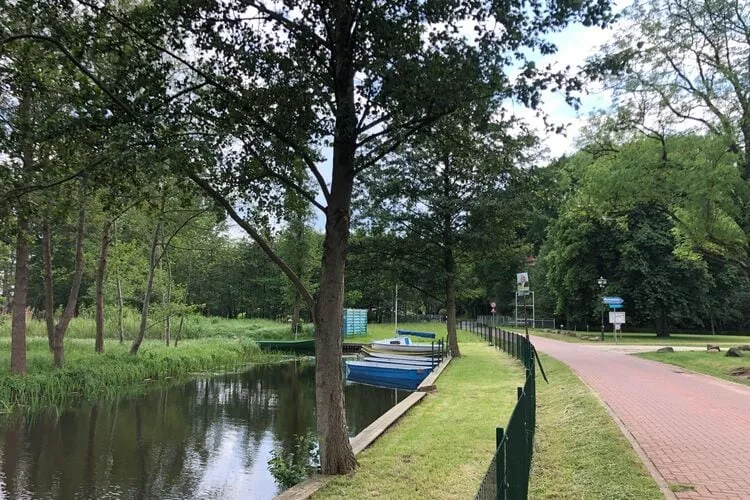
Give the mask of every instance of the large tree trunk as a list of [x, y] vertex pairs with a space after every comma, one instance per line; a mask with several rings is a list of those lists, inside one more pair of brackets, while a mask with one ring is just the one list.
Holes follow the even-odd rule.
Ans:
[[295, 339], [297, 337], [300, 320], [301, 297], [299, 292], [295, 290], [295, 296], [293, 308], [292, 323], [292, 331], [295, 335]]
[[48, 220], [44, 219], [42, 231], [42, 252], [44, 273], [45, 307], [45, 317], [49, 349], [52, 353], [54, 345], [54, 331], [55, 327], [54, 316], [55, 301], [54, 300], [54, 288], [52, 270], [52, 251], [51, 232]]
[[85, 228], [85, 208], [83, 204], [79, 210], [78, 222], [76, 236], [75, 267], [70, 290], [66, 305], [59, 322], [55, 327], [53, 352], [54, 364], [56, 368], [62, 368], [64, 363], [64, 337], [68, 327], [75, 313], [80, 287], [82, 281], [84, 266], [83, 248]]
[[341, 328], [344, 290], [344, 277], [349, 231], [352, 192], [355, 174], [354, 165], [356, 149], [356, 129], [357, 119], [354, 98], [354, 74], [350, 27], [353, 21], [351, 8], [341, 2], [331, 8], [335, 23], [334, 80], [336, 108], [331, 189], [326, 212], [326, 227], [319, 293], [315, 314], [316, 328], [316, 420], [320, 446], [321, 468], [323, 474], [347, 474], [356, 468], [356, 461], [348, 438], [341, 364], [342, 354]]
[[153, 287], [154, 273], [157, 262], [156, 256], [158, 243], [162, 225], [161, 216], [158, 221], [153, 235], [150, 253], [149, 269], [147, 279], [147, 284], [142, 308], [140, 324], [138, 333], [132, 344], [130, 351], [131, 355], [136, 355], [145, 336], [145, 332], [147, 327], [148, 314]]
[[11, 373], [16, 374], [24, 374], [26, 370], [26, 311], [28, 288], [28, 275], [29, 245], [27, 240], [28, 222], [22, 215], [19, 219], [18, 235], [16, 245], [16, 263], [11, 325]]
[[[447, 316], [446, 320], [448, 335], [448, 344], [452, 357], [460, 357], [461, 355], [457, 339], [456, 324], [456, 282], [455, 257], [453, 251], [454, 235], [453, 214], [444, 212], [442, 233], [443, 241], [443, 264], [445, 275], [445, 291]], [[446, 199], [452, 199], [453, 181], [451, 174], [451, 160], [447, 152], [443, 161], [444, 167], [442, 175], [443, 185], [443, 193]]]
[[666, 311], [662, 309], [658, 318], [657, 323], [657, 337], [665, 338], [670, 336], [668, 319], [668, 315]]
[[96, 329], [95, 352], [102, 353], [104, 349], [104, 282], [106, 273], [107, 259], [110, 241], [109, 238], [109, 233], [111, 225], [111, 221], [106, 221], [103, 227], [99, 259], [97, 268], [96, 281], [96, 295], [95, 299], [96, 315]]
[[344, 474], [354, 470], [356, 462], [349, 440], [347, 431], [341, 362], [342, 351], [341, 328], [343, 302], [344, 276], [349, 223], [349, 204], [351, 191], [340, 193], [334, 187], [332, 191], [328, 208], [319, 298], [317, 305], [316, 322], [316, 413], [318, 435], [320, 444], [321, 467], [323, 474]]
[[457, 340], [456, 313], [456, 294], [455, 267], [451, 248], [446, 248], [446, 299], [447, 319], [448, 341], [449, 348], [453, 357], [460, 357], [460, 352]]

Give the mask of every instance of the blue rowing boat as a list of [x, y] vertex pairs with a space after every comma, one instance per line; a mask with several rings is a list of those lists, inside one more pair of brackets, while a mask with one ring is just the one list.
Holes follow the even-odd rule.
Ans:
[[431, 368], [438, 364], [436, 360], [409, 360], [395, 359], [387, 357], [382, 358], [367, 356], [359, 360], [361, 361], [373, 363], [381, 363], [398, 364], [415, 366], [426, 367]]
[[397, 330], [397, 335], [410, 335], [423, 338], [434, 339], [436, 338], [436, 334], [431, 332], [426, 332], [406, 330], [401, 330]]
[[431, 367], [403, 364], [361, 361], [346, 361], [346, 380], [384, 387], [409, 390], [416, 390], [419, 385], [428, 375], [431, 371]]

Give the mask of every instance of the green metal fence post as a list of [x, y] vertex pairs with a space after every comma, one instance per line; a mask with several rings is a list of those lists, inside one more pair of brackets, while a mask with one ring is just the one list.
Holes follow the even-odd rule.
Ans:
[[503, 441], [504, 435], [504, 431], [502, 427], [497, 427], [496, 432], [496, 500], [505, 500], [505, 449]]

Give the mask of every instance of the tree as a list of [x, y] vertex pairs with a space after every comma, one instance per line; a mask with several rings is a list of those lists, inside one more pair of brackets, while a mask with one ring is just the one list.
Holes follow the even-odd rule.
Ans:
[[747, 61], [750, 56], [750, 6], [744, 0], [642, 0], [634, 3], [626, 12], [624, 21], [629, 28], [621, 30], [614, 43], [606, 48], [603, 55], [592, 60], [592, 67], [607, 67], [615, 72], [612, 80], [619, 102], [627, 108], [646, 100], [654, 105], [643, 111], [653, 124], [656, 115], [668, 113], [679, 128], [694, 127], [698, 130], [727, 138], [733, 151], [741, 154], [741, 169], [745, 180], [750, 178], [750, 88], [747, 84], [750, 73]]
[[365, 175], [363, 197], [368, 206], [364, 216], [374, 219], [372, 223], [413, 241], [400, 247], [412, 257], [399, 259], [403, 270], [410, 261], [418, 263], [411, 273], [421, 271], [421, 283], [438, 279], [441, 283], [442, 295], [447, 313], [448, 342], [453, 356], [460, 356], [456, 332], [456, 298], [459, 269], [458, 258], [462, 252], [487, 250], [497, 240], [492, 233], [474, 232], [471, 223], [482, 204], [486, 204], [505, 189], [514, 162], [522, 163], [522, 150], [527, 138], [519, 139], [508, 133], [513, 124], [488, 119], [492, 109], [480, 108], [473, 114], [455, 113], [415, 136], [391, 155], [383, 168]]
[[[569, 191], [549, 227], [541, 258], [547, 286], [556, 301], [556, 313], [565, 315], [565, 323], [594, 321], [598, 305], [597, 277], [603, 275], [610, 281], [606, 292], [623, 294], [632, 324], [653, 323], [659, 335], [667, 336], [672, 325], [695, 326], [715, 324], [717, 313], [726, 319], [732, 315], [709, 297], [724, 294], [732, 304], [744, 293], [738, 289], [714, 288], [725, 279], [734, 282], [737, 276], [726, 268], [744, 269], [747, 256], [747, 240], [739, 224], [741, 214], [734, 200], [744, 184], [736, 167], [736, 156], [728, 152], [722, 138], [692, 135], [661, 135], [622, 142], [600, 139], [608, 134], [597, 133], [597, 142], [585, 145], [585, 149], [555, 167], [565, 185], [572, 183], [576, 190]], [[638, 132], [625, 137], [643, 137]]]
[[[313, 311], [317, 328], [316, 351], [317, 418], [321, 452], [321, 466], [323, 473], [347, 473], [356, 465], [346, 431], [342, 385], [340, 324], [352, 194], [357, 175], [374, 166], [418, 130], [480, 98], [516, 98], [532, 107], [538, 104], [541, 89], [549, 86], [566, 92], [580, 89], [580, 81], [541, 68], [526, 60], [527, 49], [549, 54], [556, 50], [543, 36], [577, 20], [589, 25], [607, 23], [610, 5], [601, 1], [565, 2], [527, 7], [526, 3], [429, 2], [398, 6], [383, 2], [320, 4], [305, 0], [282, 7], [249, 0], [220, 3], [182, 2], [149, 10], [150, 4], [124, 10], [80, 0], [96, 14], [111, 19], [142, 38], [144, 47], [157, 48], [184, 64], [192, 72], [189, 78], [174, 80], [185, 99], [177, 106], [185, 112], [182, 133], [200, 133], [206, 141], [199, 151], [205, 156], [188, 156], [189, 177], [230, 214], [284, 272]], [[319, 293], [317, 300], [253, 225], [257, 218], [244, 219], [232, 204], [242, 198], [254, 209], [273, 209], [283, 189], [296, 190], [326, 214], [326, 226]], [[332, 147], [332, 171], [330, 187], [325, 181], [317, 165], [324, 147]], [[322, 203], [300, 185], [300, 170], [306, 167], [319, 185]], [[465, 21], [476, 23], [472, 40], [459, 33]], [[522, 72], [511, 82], [505, 72], [522, 66]], [[207, 152], [224, 154], [218, 161], [205, 161]], [[120, 110], [130, 107], [112, 95]], [[164, 31], [153, 34], [153, 25], [164, 26]], [[191, 56], [183, 56], [189, 43]]]

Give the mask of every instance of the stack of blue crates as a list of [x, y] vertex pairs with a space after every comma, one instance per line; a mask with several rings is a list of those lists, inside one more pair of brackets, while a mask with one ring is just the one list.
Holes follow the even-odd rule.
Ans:
[[342, 330], [342, 335], [346, 337], [352, 336], [363, 335], [367, 334], [367, 309], [344, 309], [343, 313]]

